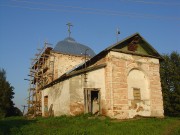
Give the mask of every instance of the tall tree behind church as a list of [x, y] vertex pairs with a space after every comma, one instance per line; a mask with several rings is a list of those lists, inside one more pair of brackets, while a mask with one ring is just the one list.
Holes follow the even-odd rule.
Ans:
[[5, 117], [13, 115], [14, 111], [14, 104], [12, 100], [14, 97], [13, 98], [14, 92], [13, 93], [14, 88], [12, 85], [11, 87], [11, 85], [6, 79], [6, 73], [4, 69], [0, 69], [0, 117]]
[[161, 62], [160, 75], [161, 73], [161, 82], [163, 95], [164, 107], [165, 115], [172, 116], [180, 116], [180, 54], [177, 52], [172, 52], [170, 55], [166, 54], [163, 55], [164, 61]]

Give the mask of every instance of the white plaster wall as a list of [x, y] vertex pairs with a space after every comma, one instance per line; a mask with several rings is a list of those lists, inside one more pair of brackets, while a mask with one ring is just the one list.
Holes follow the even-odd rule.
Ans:
[[75, 76], [69, 79], [70, 81], [70, 87], [69, 85], [70, 91], [70, 98], [71, 102], [82, 102], [83, 100], [83, 96], [84, 96], [82, 92], [83, 84], [83, 80], [81, 79], [83, 79], [82, 75], [77, 75], [79, 76]]
[[134, 61], [144, 63], [150, 63], [159, 64], [159, 60], [155, 58], [144, 57], [132, 55], [131, 54], [127, 54], [118, 52], [115, 52], [111, 51], [110, 54], [111, 55], [115, 57], [120, 58], [126, 60]]
[[[129, 73], [128, 78], [128, 102], [129, 106], [132, 106], [130, 110], [129, 111], [129, 117], [132, 118], [137, 115], [145, 116], [149, 116], [151, 115], [150, 106], [150, 91], [148, 85], [148, 79], [142, 71], [135, 69], [134, 69]], [[133, 90], [133, 88], [139, 88], [140, 90], [141, 97], [141, 101], [137, 102], [134, 101]]]
[[83, 86], [85, 86], [84, 81], [84, 74], [73, 77], [70, 79], [71, 81], [75, 79], [78, 79], [78, 82], [77, 80], [75, 85], [74, 83], [71, 87], [72, 91], [77, 91], [75, 92], [79, 94], [77, 95], [73, 95], [72, 93], [72, 96], [76, 97], [77, 100], [78, 98], [82, 100], [84, 100], [84, 88], [96, 88], [100, 88], [101, 96], [101, 98], [105, 99], [105, 69], [103, 68], [100, 69], [96, 69], [98, 70], [91, 71], [87, 73], [87, 83], [86, 87]]
[[70, 102], [69, 87], [69, 80], [64, 80], [66, 81], [61, 82], [43, 90], [42, 91], [42, 113], [44, 117], [44, 96], [48, 96], [48, 110], [50, 106], [52, 104], [53, 104], [54, 116], [59, 116], [65, 114], [67, 115], [70, 114], [70, 110], [69, 106]]
[[[83, 105], [84, 105], [84, 75], [77, 75], [79, 76], [75, 76], [69, 79], [54, 85], [51, 87], [42, 90], [42, 113], [44, 117], [44, 96], [48, 96], [48, 110], [50, 106], [52, 103], [53, 105], [54, 114], [55, 116], [66, 115], [75, 115], [70, 112], [70, 104], [75, 106], [78, 107], [78, 105], [76, 104]], [[85, 88], [100, 88], [101, 99], [105, 99], [105, 72], [104, 68], [93, 71], [89, 72], [88, 71], [87, 80], [87, 87]], [[79, 111], [79, 107], [78, 109], [77, 107], [75, 111]]]
[[105, 99], [105, 72], [104, 68], [100, 68], [102, 69], [96, 69], [98, 70], [91, 71], [87, 73], [87, 84], [85, 87], [84, 78], [84, 74], [72, 77], [71, 79], [70, 77], [70, 91], [71, 111], [71, 115], [75, 115], [79, 113], [77, 112], [84, 112], [84, 88], [96, 88], [100, 89], [101, 99]]
[[88, 73], [87, 78], [88, 76], [87, 83], [87, 88], [100, 88], [101, 99], [105, 99], [105, 69], [103, 68], [89, 72]]
[[70, 94], [69, 92], [70, 96], [70, 115], [77, 115], [83, 113], [84, 109], [84, 105], [83, 94], [82, 90], [83, 84], [82, 84], [83, 82], [81, 80], [81, 76], [79, 75], [77, 76], [75, 76], [69, 79], [70, 83], [69, 86]]
[[133, 92], [133, 88], [138, 88], [140, 89], [141, 99], [142, 100], [149, 100], [150, 96], [150, 92], [148, 86], [148, 79], [145, 74], [141, 71], [136, 69], [132, 69], [134, 70], [131, 70], [128, 76], [128, 99], [130, 100], [134, 100]]

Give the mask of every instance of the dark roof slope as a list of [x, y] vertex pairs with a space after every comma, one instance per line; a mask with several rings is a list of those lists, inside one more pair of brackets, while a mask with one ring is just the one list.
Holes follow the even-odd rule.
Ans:
[[[112, 45], [102, 51], [96, 55], [88, 61], [86, 63], [86, 69], [85, 67], [85, 63], [83, 63], [76, 68], [71, 70], [63, 75], [46, 86], [43, 89], [50, 86], [55, 84], [65, 79], [74, 75], [92, 70], [98, 69], [103, 67], [107, 65], [106, 64], [96, 65], [92, 67], [89, 66], [91, 65], [103, 57], [110, 51], [118, 51], [122, 53], [126, 53], [134, 55], [138, 55], [147, 57], [151, 57], [156, 58], [161, 60], [163, 59], [161, 55], [143, 38], [139, 33], [136, 33], [128, 37], [123, 40]], [[129, 51], [125, 50], [123, 50], [123, 47], [127, 46], [133, 39], [134, 38], [138, 37], [137, 36], [141, 39], [140, 44], [140, 46], [143, 46], [144, 50], [147, 51], [147, 54], [143, 54], [136, 52]]]
[[[95, 53], [92, 49], [85, 45], [78, 43], [72, 38], [70, 37], [65, 38], [63, 41], [58, 42], [53, 50], [53, 51], [58, 52], [65, 54], [73, 55], [84, 56], [85, 54], [84, 55], [85, 51], [86, 51], [86, 52], [89, 56], [90, 57], [94, 57], [96, 54]], [[85, 50], [89, 50], [87, 51]]]
[[[132, 35], [112, 45], [103, 50], [96, 55], [88, 61], [86, 62], [86, 66], [88, 66], [94, 63], [100, 59], [100, 58], [105, 56], [109, 51], [115, 51], [127, 54], [137, 55], [141, 56], [148, 57], [156, 58], [160, 60], [163, 60], [162, 56], [143, 38], [139, 33], [136, 33]], [[138, 36], [141, 39], [140, 44], [140, 46], [143, 46], [143, 48], [146, 52], [148, 54], [144, 54], [140, 52], [135, 52], [122, 49], [126, 46], [128, 46], [129, 42], [130, 44], [132, 40]], [[80, 66], [75, 69], [75, 70], [79, 70], [83, 68], [84, 68], [84, 64]]]

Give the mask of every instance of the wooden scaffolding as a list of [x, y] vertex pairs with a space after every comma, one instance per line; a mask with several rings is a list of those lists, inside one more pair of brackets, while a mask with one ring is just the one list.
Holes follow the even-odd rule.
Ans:
[[35, 53], [35, 58], [33, 59], [32, 60], [29, 73], [29, 88], [28, 90], [29, 96], [27, 99], [28, 106], [28, 110], [27, 115], [40, 116], [42, 115], [42, 109], [41, 94], [41, 90], [42, 90], [44, 86], [53, 81], [54, 71], [54, 57], [51, 52], [52, 48], [49, 44], [45, 42], [43, 47], [42, 49], [38, 49], [38, 53], [36, 55]]

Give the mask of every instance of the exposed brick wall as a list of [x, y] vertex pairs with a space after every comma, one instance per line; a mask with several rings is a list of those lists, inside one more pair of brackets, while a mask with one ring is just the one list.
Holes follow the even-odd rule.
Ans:
[[84, 63], [84, 57], [82, 56], [75, 56], [71, 55], [71, 56], [69, 55], [57, 53], [54, 53], [55, 57], [54, 70], [54, 80], [58, 78], [65, 73], [70, 70], [74, 68], [78, 65], [82, 63], [83, 61]]
[[163, 114], [163, 102], [161, 88], [162, 90], [160, 80], [159, 68], [159, 65], [157, 64], [150, 64], [149, 67], [150, 76], [149, 74], [150, 81], [151, 97], [151, 104], [152, 112], [152, 116], [162, 116]]
[[[113, 118], [123, 119], [130, 118], [130, 112], [135, 114], [131, 116], [138, 114], [142, 114], [140, 113], [150, 108], [150, 114], [148, 113], [149, 116], [163, 116], [163, 102], [162, 97], [160, 77], [159, 70], [159, 60], [152, 58], [150, 58], [115, 52], [110, 52], [106, 55], [103, 55], [103, 57], [91, 62], [95, 63], [90, 66], [92, 66], [106, 63], [107, 67], [106, 65], [104, 72], [105, 80], [105, 89], [104, 96], [101, 100], [101, 114], [109, 116]], [[128, 75], [132, 69], [136, 69], [142, 71], [148, 79], [148, 89], [150, 94], [149, 99], [147, 99], [138, 104], [132, 100], [129, 100]], [[58, 77], [74, 67], [84, 61], [83, 57], [60, 54], [55, 53], [54, 74], [54, 79], [58, 78]], [[83, 103], [83, 94], [81, 92], [82, 102], [74, 102], [74, 101], [70, 103], [70, 111], [71, 115], [76, 115], [83, 112], [84, 108]], [[82, 90], [83, 86], [79, 84], [78, 90]], [[94, 82], [93, 77], [87, 82]], [[73, 86], [78, 84], [79, 80], [78, 78], [77, 81]], [[95, 76], [99, 73], [97, 71], [96, 74], [94, 72], [93, 76]], [[81, 81], [83, 81], [82, 78], [81, 76]]]
[[111, 56], [112, 70], [112, 83], [113, 101], [113, 107], [114, 117], [117, 118], [127, 118], [128, 116], [128, 97], [127, 86], [128, 88], [127, 82], [126, 65], [126, 61], [122, 59], [116, 58], [118, 57]]
[[103, 112], [107, 112], [105, 114], [115, 118], [123, 119], [125, 118], [129, 118], [129, 109], [133, 107], [128, 103], [132, 103], [133, 102], [128, 100], [128, 88], [127, 77], [129, 72], [133, 69], [137, 69], [142, 71], [148, 77], [149, 81], [149, 86], [148, 90], [150, 91], [150, 96], [149, 100], [143, 101], [139, 103], [143, 105], [138, 107], [140, 108], [137, 108], [137, 112], [142, 111], [145, 109], [142, 107], [149, 108], [147, 107], [151, 105], [151, 112], [147, 113], [148, 115], [151, 113], [151, 116], [163, 116], [163, 103], [162, 96], [160, 79], [159, 70], [159, 62], [157, 59], [144, 57], [118, 53], [110, 52], [105, 58], [107, 65], [105, 69], [106, 91], [106, 98], [104, 102], [105, 102], [106, 107], [103, 108]]

